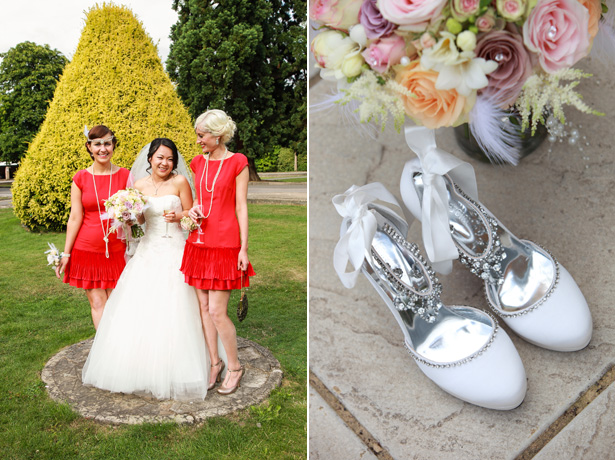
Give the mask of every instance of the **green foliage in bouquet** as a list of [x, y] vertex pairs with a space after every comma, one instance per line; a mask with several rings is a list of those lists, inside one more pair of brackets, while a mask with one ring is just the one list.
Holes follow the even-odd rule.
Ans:
[[91, 159], [85, 147], [84, 125], [91, 127], [98, 124], [104, 124], [114, 131], [119, 141], [113, 159], [115, 164], [129, 169], [142, 147], [157, 137], [168, 137], [176, 143], [187, 162], [200, 152], [195, 143], [192, 122], [187, 110], [177, 95], [171, 82], [162, 65], [155, 46], [141, 24], [128, 8], [105, 4], [95, 6], [87, 12], [85, 26], [72, 62], [66, 66], [40, 130], [30, 145], [15, 178], [12, 189], [15, 214], [25, 226], [31, 229], [44, 229], [59, 230], [65, 227], [70, 211], [70, 183], [75, 172], [91, 164]]

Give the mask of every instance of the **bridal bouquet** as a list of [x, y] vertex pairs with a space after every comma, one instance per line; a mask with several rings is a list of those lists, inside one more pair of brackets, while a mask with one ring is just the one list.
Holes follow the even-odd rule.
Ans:
[[484, 148], [506, 149], [497, 139], [501, 120], [514, 110], [520, 113], [523, 131], [530, 127], [533, 136], [539, 122], [545, 124], [552, 136], [560, 133], [565, 121], [563, 106], [570, 105], [585, 113], [599, 114], [582, 101], [581, 95], [574, 89], [582, 78], [592, 76], [572, 67], [600, 43], [599, 48], [612, 59], [615, 46], [612, 15], [607, 15], [607, 6], [600, 0], [310, 0], [310, 18], [322, 25], [310, 46], [322, 78], [337, 81], [340, 92], [338, 102], [344, 104], [357, 100], [360, 120], [378, 122], [383, 128], [389, 113], [393, 116], [397, 130], [404, 122], [405, 116], [431, 129], [469, 123], [472, 133]]
[[146, 200], [143, 194], [135, 188], [128, 188], [117, 192], [104, 201], [108, 217], [113, 223], [108, 233], [113, 233], [120, 227], [129, 221], [136, 222], [131, 228], [132, 238], [137, 239], [143, 236], [144, 233], [140, 225], [137, 224], [137, 216], [143, 213], [146, 204]]

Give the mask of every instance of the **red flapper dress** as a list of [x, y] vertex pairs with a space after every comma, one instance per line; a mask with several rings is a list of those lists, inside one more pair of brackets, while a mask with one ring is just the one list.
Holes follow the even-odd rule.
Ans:
[[[126, 188], [129, 180], [130, 171], [125, 168], [121, 168], [111, 175], [93, 175], [85, 170], [78, 171], [73, 178], [73, 182], [78, 186], [82, 193], [81, 199], [84, 212], [83, 220], [71, 252], [71, 256], [66, 268], [63, 281], [73, 286], [86, 289], [100, 288], [105, 289], [113, 289], [125, 266], [124, 256], [126, 245], [115, 233], [109, 234], [109, 258], [106, 258], [104, 236], [96, 200], [97, 191], [101, 214], [105, 213], [104, 201], [118, 191]], [[104, 219], [103, 224], [106, 232], [109, 220]], [[111, 193], [108, 192], [111, 179]], [[96, 191], [93, 186], [96, 180]]]
[[[211, 193], [206, 190], [204, 177], [206, 160], [202, 154], [192, 160], [190, 167], [195, 175], [196, 196], [202, 206], [203, 214], [207, 215], [211, 207], [211, 211], [207, 219], [203, 219], [201, 228], [202, 232], [200, 239], [205, 244], [197, 244], [197, 231], [192, 232], [186, 242], [181, 270], [185, 277], [186, 283], [199, 289], [208, 290], [225, 290], [240, 289], [242, 285], [242, 272], [237, 269], [238, 257], [241, 245], [239, 224], [236, 215], [236, 178], [248, 164], [246, 156], [240, 153], [236, 153], [225, 159], [214, 187], [212, 202]], [[207, 176], [207, 187], [210, 189], [222, 160], [210, 160]], [[250, 263], [243, 277], [243, 287], [249, 286], [249, 277], [255, 274]]]

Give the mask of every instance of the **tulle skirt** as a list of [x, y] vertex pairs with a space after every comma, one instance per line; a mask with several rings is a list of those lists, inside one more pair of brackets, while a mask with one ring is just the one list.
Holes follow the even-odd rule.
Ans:
[[[197, 400], [206, 396], [210, 368], [210, 361], [203, 335], [196, 290], [184, 283], [179, 267], [182, 255], [183, 240], [178, 248], [179, 238], [164, 240], [160, 238], [143, 246], [143, 242], [127, 265], [122, 276], [107, 303], [91, 350], [82, 372], [83, 383], [114, 392], [150, 394], [159, 399]], [[225, 360], [224, 350], [219, 346], [220, 355]]]
[[207, 290], [226, 290], [241, 289], [241, 287], [249, 287], [250, 283], [249, 277], [256, 275], [251, 264], [243, 275], [243, 281], [241, 271], [237, 269], [237, 261], [240, 248], [213, 248], [186, 242], [181, 268], [186, 283], [198, 289]]
[[125, 266], [124, 250], [109, 253], [110, 258], [106, 258], [105, 253], [86, 251], [73, 248], [70, 259], [65, 271], [63, 282], [79, 288], [88, 289], [102, 288], [103, 289], [111, 289], [115, 288], [117, 282], [120, 277]]

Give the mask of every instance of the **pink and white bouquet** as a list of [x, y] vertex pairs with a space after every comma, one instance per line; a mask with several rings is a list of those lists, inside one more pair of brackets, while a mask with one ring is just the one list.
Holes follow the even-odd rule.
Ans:
[[585, 104], [574, 88], [581, 78], [592, 76], [573, 68], [600, 41], [600, 48], [613, 59], [615, 44], [612, 15], [607, 15], [607, 6], [599, 0], [310, 0], [310, 19], [322, 25], [310, 46], [322, 78], [337, 81], [341, 104], [358, 101], [357, 111], [362, 122], [371, 121], [384, 125], [390, 113], [398, 130], [408, 116], [416, 123], [434, 129], [468, 123], [479, 143], [492, 144], [493, 126], [511, 111], [518, 111], [521, 116], [523, 128], [531, 127], [533, 135], [539, 123], [545, 124], [553, 136], [565, 121], [563, 106], [570, 105], [585, 113], [600, 114]]
[[137, 239], [144, 235], [142, 228], [137, 223], [138, 216], [143, 213], [146, 205], [146, 198], [139, 190], [132, 188], [128, 188], [117, 192], [105, 200], [105, 206], [108, 218], [113, 222], [108, 233], [113, 233], [119, 228], [126, 225], [129, 221], [134, 223], [131, 228], [131, 232], [132, 238]]

